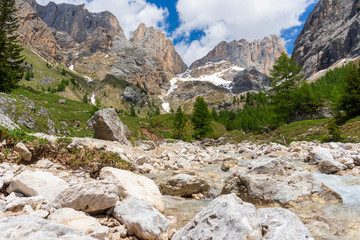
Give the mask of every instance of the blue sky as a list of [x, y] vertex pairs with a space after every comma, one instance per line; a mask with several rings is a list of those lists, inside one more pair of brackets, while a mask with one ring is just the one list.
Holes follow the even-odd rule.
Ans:
[[[113, 13], [117, 18], [127, 37], [129, 37], [132, 31], [136, 30], [140, 23], [144, 23], [148, 26], [154, 26], [165, 32], [167, 36], [173, 40], [176, 49], [186, 63], [189, 65], [194, 61], [204, 56], [222, 41], [228, 41], [244, 39], [251, 41], [257, 39], [261, 39], [271, 34], [276, 34], [281, 36], [284, 40], [289, 54], [292, 53], [294, 42], [309, 14], [319, 0], [51, 0], [58, 3], [85, 4], [87, 9], [92, 12], [109, 11]], [[39, 4], [46, 5], [50, 0], [37, 0]]]

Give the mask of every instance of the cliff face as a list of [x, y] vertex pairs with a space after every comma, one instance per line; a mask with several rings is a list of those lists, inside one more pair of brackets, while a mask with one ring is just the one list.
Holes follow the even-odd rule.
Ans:
[[268, 74], [273, 65], [282, 52], [286, 51], [284, 44], [281, 38], [272, 34], [271, 36], [266, 37], [262, 40], [256, 40], [250, 43], [243, 39], [239, 41], [233, 41], [229, 43], [224, 41], [220, 43], [210, 52], [203, 58], [194, 62], [190, 67], [190, 69], [194, 69], [203, 66], [207, 64], [212, 63], [223, 61], [227, 61], [237, 65], [238, 66], [244, 68], [255, 67], [259, 71], [265, 74]]
[[53, 61], [54, 60], [59, 62], [63, 61], [63, 56], [54, 36], [51, 31], [48, 27], [46, 23], [40, 18], [38, 14], [30, 5], [30, 4], [23, 0], [16, 0], [16, 8], [21, 10], [18, 12], [19, 18], [19, 29], [16, 31], [19, 36], [19, 41], [28, 47], [32, 48], [41, 56], [49, 61]]
[[360, 0], [320, 0], [308, 18], [301, 33], [299, 35], [296, 41], [293, 54], [298, 65], [302, 66], [306, 78], [321, 70], [326, 69], [339, 60], [346, 58], [352, 58], [360, 56]]
[[57, 4], [53, 2], [48, 3], [48, 5], [44, 6], [39, 5], [33, 0], [27, 0], [38, 13], [40, 17], [48, 26], [56, 29], [56, 30], [65, 32], [69, 34], [76, 42], [80, 43], [86, 40], [96, 29], [101, 28], [105, 29], [109, 34], [125, 36], [121, 27], [117, 19], [114, 15], [109, 12], [91, 13], [84, 8], [84, 4], [80, 5], [64, 4]]
[[140, 24], [137, 30], [130, 35], [130, 41], [136, 44], [145, 50], [149, 54], [155, 58], [158, 59], [164, 71], [171, 72], [178, 74], [182, 73], [187, 70], [187, 65], [183, 61], [179, 54], [175, 50], [174, 46], [171, 40], [166, 38], [165, 33], [153, 27], [146, 27], [145, 24]]
[[143, 24], [132, 34], [131, 41], [127, 39], [116, 17], [109, 12], [91, 13], [85, 9], [84, 5], [58, 4], [51, 2], [45, 6], [41, 6], [34, 0], [16, 0], [21, 22], [19, 32], [21, 42], [34, 50], [49, 61], [56, 62], [62, 62], [68, 66], [73, 65], [75, 70], [89, 76], [95, 80], [101, 80], [110, 74], [136, 84], [137, 82], [151, 93], [158, 94], [176, 74], [184, 72], [187, 67], [175, 50], [172, 42], [159, 30], [152, 27], [148, 28]]

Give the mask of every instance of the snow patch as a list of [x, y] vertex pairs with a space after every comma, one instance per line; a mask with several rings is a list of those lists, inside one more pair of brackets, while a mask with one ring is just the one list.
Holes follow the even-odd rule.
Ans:
[[162, 107], [166, 112], [170, 113], [171, 110], [170, 105], [170, 104], [166, 102], [167, 103], [163, 103], [162, 106]]
[[86, 76], [83, 77], [87, 79], [87, 83], [89, 83], [93, 81], [90, 77]]
[[96, 105], [95, 96], [94, 92], [93, 92], [90, 100], [93, 105]]
[[69, 68], [70, 70], [74, 72], [74, 65], [71, 65]]

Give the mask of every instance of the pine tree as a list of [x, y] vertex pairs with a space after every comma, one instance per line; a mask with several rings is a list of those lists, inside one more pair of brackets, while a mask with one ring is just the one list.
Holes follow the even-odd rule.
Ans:
[[186, 129], [186, 118], [182, 110], [181, 106], [179, 106], [177, 110], [173, 124], [173, 126], [172, 137], [176, 139], [182, 139], [185, 137]]
[[205, 98], [199, 97], [198, 97], [194, 105], [194, 109], [192, 117], [192, 121], [194, 126], [194, 133], [195, 137], [199, 139], [203, 139], [207, 134], [212, 132], [213, 130], [211, 126], [210, 125], [212, 118], [204, 99]]
[[18, 83], [22, 78], [24, 74], [24, 69], [22, 65], [24, 60], [24, 59], [21, 55], [22, 48], [20, 44], [17, 39], [18, 35], [15, 34], [15, 32], [18, 28], [18, 18], [16, 15], [15, 0], [0, 0], [0, 64], [0, 92], [5, 92], [9, 93], [13, 89], [18, 87]]
[[136, 113], [133, 105], [131, 105], [130, 114], [131, 117], [136, 117]]
[[346, 83], [343, 93], [340, 98], [339, 104], [339, 108], [340, 110], [344, 110], [347, 115], [347, 117], [352, 117], [356, 116], [360, 114], [360, 63], [358, 68], [354, 63], [349, 66], [349, 70], [347, 74], [345, 79]]
[[88, 103], [88, 96], [87, 92], [86, 92], [83, 97], [82, 101], [84, 102], [82, 103]]
[[24, 80], [30, 81], [31, 77], [31, 74], [29, 70], [27, 70], [24, 77], [26, 79]]
[[301, 67], [297, 67], [294, 59], [289, 57], [287, 53], [283, 52], [277, 60], [276, 60], [272, 70], [270, 70], [270, 80], [273, 88], [274, 94], [272, 98], [275, 107], [275, 111], [278, 115], [280, 121], [283, 121], [289, 123], [292, 117], [296, 110], [294, 105], [295, 103], [293, 96], [294, 91], [298, 88], [299, 83], [302, 77], [299, 73], [301, 71]]

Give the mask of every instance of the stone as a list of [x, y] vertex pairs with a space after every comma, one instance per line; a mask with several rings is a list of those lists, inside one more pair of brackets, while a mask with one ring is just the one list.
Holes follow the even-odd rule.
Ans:
[[258, 219], [260, 219], [260, 224], [262, 228], [262, 233], [263, 235], [262, 240], [286, 240], [290, 239], [303, 240], [312, 240], [314, 239], [308, 230], [305, 226], [295, 214], [288, 210], [281, 208], [262, 208], [257, 210]]
[[14, 148], [14, 151], [18, 152], [23, 160], [28, 162], [31, 161], [32, 157], [32, 154], [26, 146], [21, 142], [19, 142], [19, 144], [18, 142]]
[[107, 109], [98, 110], [94, 115], [88, 122], [89, 126], [90, 124], [94, 130], [94, 138], [113, 141], [117, 141], [123, 144], [129, 146], [133, 146], [128, 140], [129, 136], [130, 138], [130, 133], [126, 125], [121, 122], [115, 110], [111, 108]]
[[320, 172], [327, 174], [334, 174], [340, 171], [347, 169], [347, 166], [334, 160], [334, 161], [323, 160], [318, 163], [319, 168]]
[[109, 229], [106, 227], [101, 225], [96, 218], [87, 215], [83, 212], [75, 210], [71, 208], [62, 208], [52, 213], [48, 218], [48, 219], [57, 223], [65, 225], [72, 228], [77, 229], [92, 237], [97, 239], [102, 240], [106, 239]]
[[6, 115], [0, 112], [0, 126], [2, 126], [9, 129], [13, 130], [15, 129], [19, 129], [19, 126], [15, 123]]
[[49, 212], [52, 208], [51, 203], [42, 197], [40, 196], [37, 196], [33, 197], [17, 197], [10, 199], [12, 200], [7, 200], [6, 209], [6, 211], [18, 212], [23, 210], [25, 206], [29, 206], [34, 210], [44, 210]]
[[94, 238], [85, 235], [85, 233], [76, 229], [65, 226], [61, 224], [55, 223], [37, 216], [31, 215], [21, 215], [16, 217], [9, 217], [0, 219], [0, 239], [38, 239], [57, 240], [55, 239], [64, 240], [71, 240], [69, 239], [78, 240], [94, 240]]
[[166, 218], [157, 210], [151, 205], [147, 203], [142, 200], [135, 197], [128, 197], [118, 206], [114, 209], [113, 216], [126, 226], [128, 230], [129, 235], [135, 235], [142, 239], [149, 240], [155, 240], [160, 239], [161, 234], [165, 233], [168, 227], [168, 222]]
[[160, 185], [160, 189], [162, 193], [162, 194], [167, 195], [180, 196], [185, 197], [189, 197], [193, 194], [201, 193], [206, 192], [210, 189], [210, 185], [203, 179], [198, 177], [186, 174], [178, 174], [176, 175], [164, 180]]
[[0, 199], [0, 212], [5, 212], [6, 210], [6, 201], [2, 199]]
[[171, 240], [199, 239], [220, 239], [225, 240], [244, 239], [262, 239], [262, 233], [258, 216], [257, 215], [256, 209], [252, 204], [244, 202], [234, 194], [221, 196], [210, 202], [208, 206], [197, 214], [189, 223], [177, 232], [175, 234]]
[[330, 149], [328, 149], [321, 147], [312, 147], [312, 149], [310, 151], [310, 156], [312, 157], [312, 161], [309, 163], [317, 164], [321, 161], [325, 160], [326, 161], [330, 161], [330, 162], [334, 161], [334, 158], [330, 152]]
[[41, 196], [53, 203], [56, 196], [63, 190], [69, 186], [65, 181], [58, 177], [57, 177], [50, 173], [41, 171], [34, 171], [26, 170], [14, 178], [7, 189], [7, 193], [18, 192], [22, 193], [27, 196]]
[[327, 204], [334, 204], [341, 203], [342, 199], [340, 195], [324, 185], [309, 172], [300, 170], [292, 164], [279, 159], [267, 159], [255, 161], [246, 171], [242, 170], [236, 172], [227, 179], [223, 188], [221, 194], [235, 193], [243, 200], [251, 203], [264, 205], [269, 204], [284, 207], [290, 207], [299, 208], [313, 204], [317, 204], [327, 202]]
[[88, 213], [105, 211], [105, 210], [115, 206], [118, 200], [119, 200], [117, 188], [115, 185], [106, 181], [90, 181], [71, 186], [65, 189], [59, 193], [54, 201], [54, 206], [57, 208], [63, 208], [67, 207], [72, 208], [76, 210], [81, 210]]
[[38, 161], [35, 165], [35, 167], [39, 168], [50, 169], [63, 169], [63, 167], [59, 165], [54, 163], [51, 161], [47, 159], [42, 159]]
[[59, 104], [66, 105], [66, 101], [67, 103], [66, 99], [60, 99], [58, 102]]
[[116, 185], [118, 193], [121, 198], [125, 198], [129, 196], [136, 197], [152, 205], [161, 212], [164, 212], [165, 207], [164, 203], [163, 198], [156, 184], [150, 179], [144, 176], [138, 175], [131, 172], [119, 169], [109, 167], [101, 168], [100, 175], [100, 179], [106, 180]]

